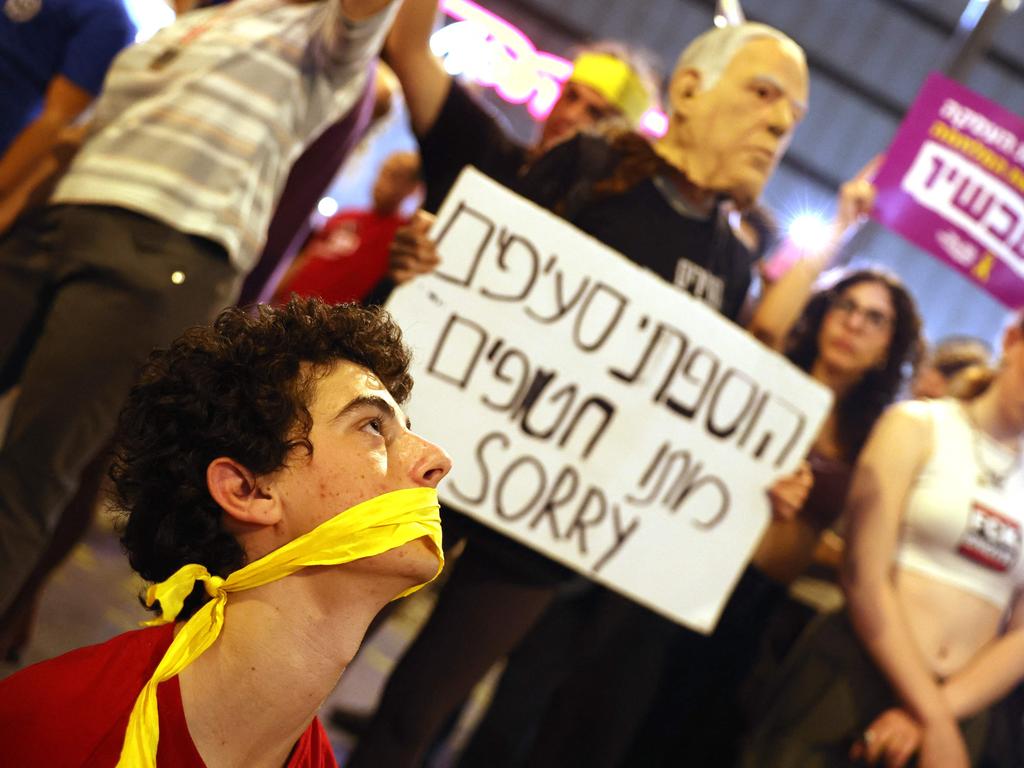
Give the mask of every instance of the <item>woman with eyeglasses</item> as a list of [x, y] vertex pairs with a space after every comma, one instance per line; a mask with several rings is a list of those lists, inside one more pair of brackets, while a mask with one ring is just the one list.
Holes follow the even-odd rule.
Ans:
[[834, 524], [842, 509], [853, 466], [873, 424], [904, 385], [921, 351], [920, 321], [912, 296], [895, 276], [872, 268], [848, 272], [829, 289], [812, 294], [799, 318], [787, 323], [759, 310], [751, 324], [751, 331], [768, 342], [781, 338], [778, 330], [794, 329], [777, 344], [794, 363], [835, 393], [834, 405], [808, 456], [815, 482], [800, 512], [790, 519], [774, 516], [711, 637], [680, 630], [669, 654], [659, 694], [623, 766], [729, 765], [737, 758], [737, 747], [746, 723], [740, 693], [758, 656], [764, 631], [786, 600], [789, 585], [809, 568], [822, 534]]
[[842, 576], [848, 611], [830, 616], [806, 639], [745, 756], [745, 766], [842, 766], [850, 758], [902, 767], [916, 753], [920, 767], [965, 766], [977, 759], [984, 736], [984, 710], [1024, 678], [1024, 561], [1021, 556], [1024, 515], [1024, 468], [1021, 460], [1024, 432], [1024, 325], [1020, 316], [1004, 335], [1002, 363], [988, 387], [971, 400], [911, 401], [892, 408], [876, 424], [859, 459], [848, 501], [848, 542]]

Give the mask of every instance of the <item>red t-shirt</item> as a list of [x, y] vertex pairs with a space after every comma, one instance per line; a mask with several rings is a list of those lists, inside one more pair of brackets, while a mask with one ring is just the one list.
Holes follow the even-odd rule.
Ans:
[[314, 235], [299, 257], [304, 261], [297, 270], [277, 291], [277, 295], [285, 299], [293, 292], [303, 296], [319, 296], [329, 303], [358, 302], [387, 274], [389, 261], [388, 251], [396, 231], [406, 220], [396, 216], [382, 216], [372, 211], [350, 211], [340, 212], [328, 220], [320, 231]]
[[[82, 648], [26, 668], [0, 682], [0, 765], [22, 768], [107, 767], [117, 765], [130, 713], [140, 691], [160, 661], [173, 637], [173, 624], [124, 633], [102, 644]], [[160, 734], [156, 764], [161, 768], [205, 768], [190, 736], [183, 710], [177, 676], [161, 684], [157, 690]], [[315, 717], [296, 745], [287, 768], [337, 768], [328, 738], [319, 720]]]

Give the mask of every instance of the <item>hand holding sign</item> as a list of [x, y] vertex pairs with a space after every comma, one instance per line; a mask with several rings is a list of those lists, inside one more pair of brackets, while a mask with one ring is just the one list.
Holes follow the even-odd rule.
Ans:
[[802, 461], [794, 472], [781, 478], [774, 483], [768, 492], [773, 518], [789, 521], [797, 517], [805, 502], [813, 486], [814, 478], [808, 461]]
[[436, 248], [428, 233], [436, 218], [424, 210], [418, 210], [410, 222], [397, 230], [389, 250], [389, 275], [396, 285], [400, 285], [418, 276], [431, 273], [441, 263]]
[[[714, 311], [557, 218], [468, 169], [440, 210], [434, 232], [441, 263], [433, 274], [404, 285], [388, 303], [414, 353], [415, 394], [408, 410], [418, 429], [445, 444], [454, 459], [455, 470], [439, 491], [445, 504], [675, 620], [708, 632], [769, 519], [768, 486], [799, 466], [830, 405], [831, 394]], [[796, 504], [800, 480], [786, 490]], [[421, 404], [446, 402], [444, 413]]]

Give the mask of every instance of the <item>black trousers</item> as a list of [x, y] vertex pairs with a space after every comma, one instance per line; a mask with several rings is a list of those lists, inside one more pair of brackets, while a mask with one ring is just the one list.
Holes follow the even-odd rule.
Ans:
[[591, 607], [591, 621], [585, 625], [579, 644], [585, 649], [577, 655], [571, 670], [553, 696], [525, 765], [547, 767], [566, 765], [607, 766], [702, 765], [699, 761], [678, 762], [678, 755], [714, 751], [722, 744], [731, 746], [742, 723], [736, 719], [738, 689], [752, 667], [764, 627], [786, 591], [751, 567], [747, 569], [729, 600], [714, 632], [709, 637], [689, 630], [605, 589]]
[[44, 209], [24, 219], [0, 240], [0, 390], [18, 384], [21, 391], [12, 412], [7, 437], [0, 451], [0, 614], [14, 600], [45, 549], [60, 514], [75, 491], [82, 470], [109, 440], [120, 408], [143, 361], [154, 346], [168, 343], [188, 325], [206, 320], [233, 300], [240, 280], [220, 245], [190, 236], [150, 218], [118, 208], [64, 204]]

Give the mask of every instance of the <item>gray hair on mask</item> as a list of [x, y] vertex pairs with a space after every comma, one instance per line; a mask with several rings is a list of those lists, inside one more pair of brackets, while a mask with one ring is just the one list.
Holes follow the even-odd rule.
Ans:
[[778, 41], [798, 58], [806, 67], [806, 61], [803, 51], [797, 43], [784, 33], [768, 25], [754, 22], [745, 22], [741, 24], [722, 27], [715, 27], [701, 34], [686, 47], [679, 57], [674, 71], [679, 72], [685, 69], [696, 69], [701, 75], [701, 91], [713, 88], [738, 51], [749, 42], [760, 39], [773, 39]]

